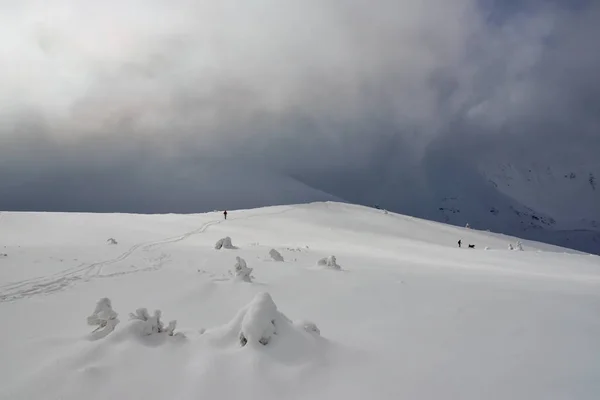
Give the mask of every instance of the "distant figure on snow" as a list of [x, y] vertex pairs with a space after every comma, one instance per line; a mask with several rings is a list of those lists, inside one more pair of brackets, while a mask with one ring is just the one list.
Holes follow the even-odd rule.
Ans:
[[227, 213], [228, 214], [226, 210], [225, 210], [223, 214], [224, 214], [224, 218], [226, 221], [227, 217]]
[[459, 239], [458, 243], [458, 247], [460, 248], [462, 243], [460, 239]]

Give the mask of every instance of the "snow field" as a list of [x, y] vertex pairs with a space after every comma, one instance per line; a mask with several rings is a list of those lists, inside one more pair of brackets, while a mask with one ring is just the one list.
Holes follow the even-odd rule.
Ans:
[[[11, 361], [0, 363], [0, 399], [47, 399], [166, 398], [357, 399], [438, 398], [484, 399], [595, 399], [600, 391], [600, 258], [523, 240], [523, 251], [507, 250], [516, 238], [439, 224], [356, 206], [331, 203], [233, 211], [225, 222], [219, 213], [184, 216], [109, 216], [116, 226], [87, 215], [72, 216], [8, 214], [16, 236], [0, 222], [0, 241], [7, 244], [0, 284], [0, 317], [8, 328], [0, 333], [0, 359]], [[148, 323], [127, 317], [142, 307], [161, 311], [165, 321], [177, 320], [175, 336], [147, 329]], [[120, 323], [105, 337], [90, 341], [91, 321], [112, 319], [104, 306], [92, 313], [99, 300], [108, 297]], [[102, 267], [69, 272], [56, 256], [85, 259]], [[239, 282], [231, 278], [238, 256], [252, 269], [252, 282]], [[334, 255], [342, 270], [318, 267], [318, 260]], [[215, 242], [229, 235], [237, 249], [215, 250]], [[43, 283], [61, 278], [63, 270], [69, 284], [59, 288]], [[269, 250], [280, 252], [284, 262], [274, 262]], [[33, 218], [40, 229], [26, 230]], [[119, 242], [116, 246], [105, 243], [112, 236]], [[476, 243], [476, 249], [465, 249], [467, 243]], [[463, 249], [455, 244], [462, 237]]]

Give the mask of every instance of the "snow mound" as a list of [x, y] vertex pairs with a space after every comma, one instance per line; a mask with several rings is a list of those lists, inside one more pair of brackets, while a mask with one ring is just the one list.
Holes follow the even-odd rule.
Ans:
[[118, 315], [112, 308], [111, 302], [109, 298], [101, 298], [97, 303], [94, 311], [91, 315], [87, 317], [87, 321], [88, 325], [99, 326], [87, 336], [91, 340], [95, 340], [103, 338], [115, 330], [116, 325], [120, 322], [117, 317]]
[[216, 243], [215, 245], [215, 249], [219, 250], [223, 248], [226, 249], [236, 249], [238, 248], [232, 245], [232, 241], [230, 237], [224, 237], [226, 238], [219, 239]]
[[213, 344], [260, 349], [267, 347], [277, 348], [288, 356], [299, 357], [310, 353], [309, 349], [317, 345], [317, 341], [320, 337], [320, 331], [314, 323], [307, 321], [294, 322], [279, 311], [270, 294], [265, 291], [257, 294], [251, 302], [240, 310], [234, 318], [226, 325], [206, 331], [205, 334]]
[[252, 278], [251, 274], [254, 268], [247, 267], [246, 261], [240, 257], [236, 257], [236, 263], [234, 267], [234, 280], [239, 281], [252, 283]]
[[108, 244], [115, 245], [119, 243], [113, 238], [109, 238], [107, 241]]
[[269, 252], [269, 254], [274, 261], [279, 262], [284, 262], [284, 259], [282, 255], [277, 250], [273, 249], [272, 248]]
[[327, 257], [318, 260], [317, 265], [326, 267], [338, 270], [341, 270], [341, 266], [337, 264], [337, 262], [336, 258], [334, 255]]

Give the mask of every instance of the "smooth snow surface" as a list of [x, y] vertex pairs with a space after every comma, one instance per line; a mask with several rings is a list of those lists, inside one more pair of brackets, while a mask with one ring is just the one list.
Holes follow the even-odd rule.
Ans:
[[[368, 208], [337, 203], [316, 203], [230, 212], [226, 221], [219, 212], [191, 215], [159, 215], [20, 213], [2, 213], [0, 224], [0, 290], [0, 399], [145, 399], [344, 399], [600, 399], [600, 257], [522, 239], [522, 251], [508, 251], [519, 239], [487, 232], [435, 223]], [[253, 282], [238, 282], [231, 273], [235, 264], [252, 268]], [[229, 237], [235, 238], [235, 249], [215, 251], [216, 241]], [[322, 259], [343, 265], [341, 271], [317, 265]], [[271, 248], [279, 252], [286, 262], [272, 262]], [[100, 336], [91, 333], [102, 326], [111, 328]], [[173, 321], [165, 328], [160, 319], [161, 314]], [[114, 238], [117, 244], [107, 245], [107, 238]]]

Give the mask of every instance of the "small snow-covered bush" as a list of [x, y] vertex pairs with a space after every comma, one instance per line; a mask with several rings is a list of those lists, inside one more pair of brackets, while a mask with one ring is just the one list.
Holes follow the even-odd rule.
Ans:
[[515, 245], [514, 246], [511, 244], [508, 245], [508, 249], [511, 250], [522, 251], [524, 250], [522, 245], [521, 241], [517, 241]]
[[151, 317], [146, 308], [138, 308], [135, 313], [130, 313], [130, 320], [138, 320], [144, 322], [141, 326], [140, 333], [145, 336], [160, 333], [164, 333], [170, 336], [174, 336], [174, 331], [176, 327], [176, 320], [170, 321], [167, 327], [165, 328], [161, 320], [161, 311], [156, 309]]
[[101, 298], [97, 303], [94, 311], [91, 315], [87, 317], [87, 325], [98, 326], [92, 333], [91, 339], [99, 339], [105, 337], [115, 329], [116, 325], [120, 322], [117, 317], [118, 315], [112, 308], [111, 300], [107, 298]]
[[334, 255], [327, 257], [318, 260], [317, 265], [321, 266], [325, 266], [329, 268], [340, 270], [341, 266], [337, 264], [336, 258]]
[[240, 257], [236, 257], [236, 263], [234, 267], [234, 279], [237, 280], [251, 283], [253, 278], [251, 275], [253, 268], [248, 268], [245, 260]]
[[224, 248], [225, 249], [236, 249], [236, 247], [232, 245], [232, 241], [230, 237], [227, 237], [220, 239], [216, 242], [215, 247], [217, 250]]
[[112, 245], [116, 245], [117, 243], [117, 241], [113, 238], [109, 238], [107, 241], [108, 243]]
[[247, 349], [262, 350], [264, 346], [272, 347], [274, 351], [270, 355], [286, 364], [296, 361], [303, 364], [311, 358], [320, 356], [323, 349], [319, 330], [313, 322], [302, 320], [295, 322], [279, 311], [270, 294], [263, 292], [255, 295], [251, 302], [242, 308], [229, 323], [219, 327], [203, 331], [203, 335], [209, 343], [219, 346], [233, 346]]
[[279, 262], [283, 262], [284, 260], [283, 256], [276, 250], [275, 249], [271, 249], [269, 253], [269, 254], [273, 260]]
[[267, 345], [273, 336], [277, 334], [276, 320], [281, 318], [281, 314], [278, 312], [277, 307], [268, 293], [259, 293], [250, 304], [245, 314], [242, 319], [240, 333], [239, 337], [241, 346], [245, 346], [249, 342], [254, 344], [258, 343], [262, 345]]

